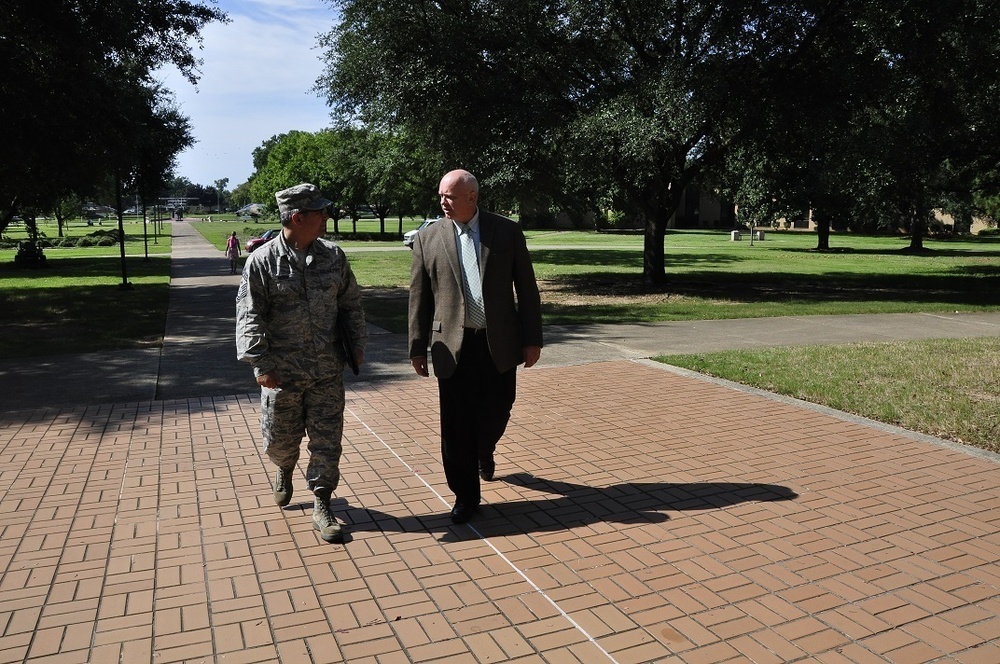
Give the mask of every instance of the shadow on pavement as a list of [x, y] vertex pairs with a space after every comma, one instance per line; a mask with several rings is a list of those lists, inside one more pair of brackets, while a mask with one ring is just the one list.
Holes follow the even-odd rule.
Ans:
[[[469, 523], [483, 538], [560, 530], [601, 522], [622, 524], [666, 522], [670, 517], [665, 512], [719, 509], [741, 503], [795, 500], [799, 495], [787, 487], [773, 484], [722, 482], [687, 483], [655, 482], [625, 483], [602, 488], [538, 478], [526, 473], [515, 473], [498, 479], [509, 484], [562, 496], [515, 500], [481, 506], [479, 515]], [[398, 517], [361, 506], [353, 507], [341, 498], [332, 502], [333, 511], [347, 522], [347, 535], [352, 531], [415, 532], [427, 531], [442, 534], [442, 541], [471, 539], [470, 535], [453, 525], [446, 510], [439, 515]]]

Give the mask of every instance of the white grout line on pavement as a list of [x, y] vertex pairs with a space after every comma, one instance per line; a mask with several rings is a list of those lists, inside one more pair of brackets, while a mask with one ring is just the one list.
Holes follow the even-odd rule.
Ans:
[[[598, 643], [595, 638], [591, 635], [550, 597], [523, 571], [519, 568], [488, 539], [484, 536], [470, 523], [466, 523], [473, 531], [480, 540], [484, 543], [554, 608], [563, 617], [613, 664], [618, 664], [617, 660]], [[379, 435], [349, 407], [345, 407], [345, 411], [349, 413], [402, 464], [432, 493], [448, 508], [449, 502], [438, 492], [418, 473]]]

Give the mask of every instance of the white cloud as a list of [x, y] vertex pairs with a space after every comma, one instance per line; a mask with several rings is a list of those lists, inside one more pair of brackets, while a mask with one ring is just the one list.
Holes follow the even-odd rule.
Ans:
[[197, 53], [203, 61], [197, 89], [172, 70], [162, 72], [164, 84], [174, 91], [182, 112], [190, 118], [197, 143], [178, 157], [177, 173], [196, 183], [208, 185], [221, 178], [230, 178], [229, 188], [246, 181], [253, 172], [252, 151], [272, 136], [292, 130], [315, 131], [330, 125], [329, 111], [324, 100], [311, 90], [322, 71], [322, 52], [317, 46], [317, 36], [330, 30], [337, 19], [333, 9], [318, 0], [222, 0], [218, 6], [232, 18], [229, 24], [209, 24], [202, 32], [204, 49]]

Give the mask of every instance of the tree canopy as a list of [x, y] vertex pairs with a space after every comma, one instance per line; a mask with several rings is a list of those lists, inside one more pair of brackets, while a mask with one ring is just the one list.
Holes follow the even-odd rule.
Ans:
[[911, 236], [911, 248], [919, 249], [931, 207], [951, 209], [964, 205], [970, 217], [972, 196], [997, 191], [991, 177], [1000, 162], [999, 121], [992, 109], [998, 104], [1000, 12], [992, 3], [962, 0], [947, 4], [911, 1], [889, 7], [878, 3], [844, 3], [826, 16], [823, 28], [781, 82], [774, 104], [759, 109], [767, 130], [747, 133], [748, 139], [732, 149], [726, 171], [734, 197], [766, 215], [811, 211], [820, 231], [820, 249], [831, 224], [862, 230], [907, 228]]
[[0, 160], [0, 219], [9, 220], [16, 210], [47, 210], [69, 193], [86, 194], [114, 175], [147, 187], [150, 176], [161, 176], [171, 168], [173, 155], [193, 141], [188, 122], [171, 103], [170, 94], [155, 82], [154, 71], [161, 66], [173, 65], [192, 83], [197, 80], [199, 63], [191, 44], [197, 44], [201, 28], [210, 21], [227, 21], [225, 14], [216, 8], [185, 0], [109, 0], [83, 3], [72, 0], [0, 0], [0, 59], [6, 66], [0, 81], [0, 125], [5, 128], [4, 160]]
[[437, 173], [427, 168], [420, 146], [405, 136], [346, 126], [314, 132], [293, 131], [268, 138], [254, 152], [255, 172], [245, 187], [246, 195], [272, 209], [276, 209], [273, 192], [307, 181], [317, 185], [328, 199], [334, 202], [337, 208], [334, 214], [335, 231], [339, 231], [340, 218], [346, 216], [356, 221], [362, 208], [370, 210], [381, 219], [383, 233], [385, 219], [391, 211], [396, 213], [401, 228], [402, 216], [425, 212], [434, 200], [426, 194], [436, 186]]
[[926, 0], [901, 0], [890, 8], [874, 0], [476, 0], [332, 0], [343, 20], [326, 36], [326, 72], [318, 82], [340, 119], [418, 138], [440, 170], [462, 165], [479, 174], [489, 191], [518, 202], [523, 216], [540, 207], [620, 209], [645, 225], [644, 276], [653, 285], [665, 280], [663, 243], [667, 223], [689, 184], [726, 188], [765, 216], [783, 208], [815, 206], [827, 218], [843, 214], [852, 198], [926, 210], [928, 183], [944, 181], [945, 170], [966, 175], [971, 164], [996, 163], [992, 148], [971, 138], [992, 135], [997, 121], [981, 111], [995, 105], [1000, 7], [983, 0], [960, 0], [947, 4]]

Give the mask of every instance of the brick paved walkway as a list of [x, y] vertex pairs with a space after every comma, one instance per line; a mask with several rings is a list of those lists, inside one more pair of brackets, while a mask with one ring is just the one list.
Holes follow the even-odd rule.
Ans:
[[260, 455], [256, 396], [248, 395], [15, 412], [0, 416], [0, 662], [172, 663], [176, 662], [387, 663], [404, 662], [900, 662], [1000, 663], [1000, 466], [991, 455], [973, 455], [902, 433], [643, 364], [623, 361], [522, 371], [512, 426], [498, 453], [499, 480], [486, 486], [484, 511], [472, 523], [455, 527], [446, 516], [448, 494], [438, 459], [436, 389], [432, 379], [349, 385], [343, 484], [333, 504], [349, 533], [345, 545], [323, 544], [311, 526], [301, 470], [292, 503], [282, 511], [271, 503], [268, 466]]

